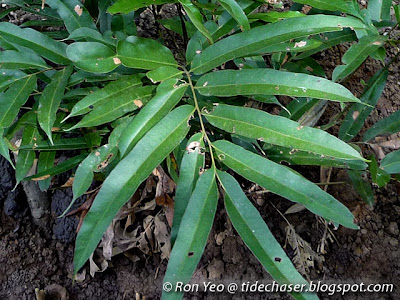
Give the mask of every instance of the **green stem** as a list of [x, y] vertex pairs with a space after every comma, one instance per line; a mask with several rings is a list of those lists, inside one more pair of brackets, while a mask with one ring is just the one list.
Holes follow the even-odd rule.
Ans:
[[210, 152], [212, 164], [215, 168], [215, 160], [211, 149], [213, 146], [211, 140], [210, 140], [206, 131], [204, 123], [202, 119], [202, 113], [198, 104], [198, 102], [195, 91], [193, 83], [191, 79], [191, 76], [189, 72], [186, 68], [182, 67], [188, 78], [188, 81], [192, 92], [196, 110], [199, 116], [200, 123], [201, 127], [201, 129], [209, 145], [210, 149]]

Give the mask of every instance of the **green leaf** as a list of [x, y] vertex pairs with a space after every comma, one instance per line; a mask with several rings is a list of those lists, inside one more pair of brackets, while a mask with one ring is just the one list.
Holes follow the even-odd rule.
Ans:
[[[206, 38], [200, 31], [196, 31], [196, 32], [189, 41], [187, 46], [186, 53], [186, 59], [187, 63], [190, 63], [196, 55], [202, 51], [209, 43]], [[218, 27], [216, 23], [212, 21], [207, 21], [204, 25], [204, 26], [208, 31], [212, 33], [216, 31]]]
[[[38, 163], [37, 168], [37, 172], [40, 173], [50, 169], [54, 166], [54, 163], [56, 155], [56, 151], [41, 151], [39, 155]], [[48, 189], [51, 183], [51, 177], [47, 178], [39, 181], [38, 183], [41, 190], [44, 191]]]
[[146, 75], [153, 83], [164, 81], [172, 78], [176, 78], [180, 79], [182, 76], [183, 71], [180, 70], [174, 67], [164, 66], [166, 67], [161, 67], [151, 71], [147, 72]]
[[90, 210], [85, 218], [77, 237], [76, 242], [74, 261], [74, 268], [76, 274], [95, 249], [103, 234], [119, 210], [129, 199], [134, 193], [139, 186], [148, 176], [180, 142], [186, 135], [189, 129], [188, 120], [196, 108], [184, 105], [172, 111], [150, 130], [146, 134], [137, 144], [135, 148], [114, 168], [104, 182]]
[[140, 139], [155, 125], [168, 114], [171, 109], [180, 101], [188, 86], [187, 84], [176, 85], [177, 81], [176, 79], [171, 79], [162, 83], [158, 86], [156, 95], [148, 102], [132, 121], [128, 124], [120, 138], [119, 145], [119, 149], [122, 157], [126, 156], [133, 148]]
[[40, 68], [48, 68], [47, 64], [42, 58], [37, 55], [10, 50], [6, 51], [0, 51], [0, 57], [1, 67], [8, 69], [19, 69]]
[[[262, 264], [263, 266], [280, 285], [285, 284], [303, 284], [308, 287], [308, 282], [303, 278], [293, 265], [280, 245], [276, 240], [272, 234], [257, 210], [251, 203], [242, 190], [235, 178], [225, 172], [217, 171], [218, 178], [225, 192], [224, 202], [229, 218], [237, 231], [247, 246]], [[317, 294], [301, 293], [290, 293], [297, 299], [318, 299]]]
[[69, 59], [74, 62], [75, 66], [85, 71], [97, 73], [106, 73], [112, 71], [120, 65], [120, 61], [115, 57], [115, 51], [110, 48], [110, 47], [98, 42], [76, 42], [68, 45], [66, 52]]
[[202, 19], [203, 17], [198, 8], [189, 0], [179, 0], [179, 2], [183, 7], [189, 18], [197, 29], [204, 35], [211, 44], [213, 43], [213, 40], [209, 32], [205, 26], [203, 24]]
[[387, 78], [389, 73], [387, 69], [383, 69], [376, 73], [369, 81], [363, 92], [361, 99], [360, 97], [361, 102], [371, 105], [372, 107], [361, 104], [356, 103], [351, 107], [346, 116], [339, 130], [339, 136], [343, 141], [348, 141], [355, 137], [359, 132], [363, 126], [366, 119], [370, 114], [380, 98], [386, 84]]
[[24, 181], [32, 180], [36, 181], [43, 180], [50, 177], [63, 173], [77, 166], [86, 156], [86, 154], [83, 154], [79, 155], [64, 161], [57, 165], [51, 168], [41, 172], [39, 172], [36, 174], [25, 178]]
[[67, 39], [70, 40], [80, 41], [81, 40], [91, 42], [97, 42], [108, 45], [112, 47], [116, 45], [116, 40], [112, 40], [107, 39], [98, 31], [97, 30], [85, 27], [83, 27], [75, 30], [69, 35]]
[[149, 70], [153, 70], [163, 66], [178, 67], [178, 66], [171, 51], [163, 45], [152, 39], [130, 36], [124, 41], [118, 41], [117, 50], [118, 57], [124, 66], [131, 68], [136, 68]]
[[336, 32], [329, 32], [318, 35], [313, 37], [313, 39], [321, 40], [322, 44], [319, 47], [309, 50], [294, 57], [295, 60], [299, 60], [310, 56], [316, 53], [318, 53], [326, 49], [329, 49], [337, 45], [342, 43], [355, 41], [357, 38], [356, 34], [352, 30], [348, 28], [344, 28], [344, 30]]
[[379, 188], [381, 188], [387, 184], [390, 181], [391, 177], [388, 173], [378, 166], [378, 164], [374, 155], [372, 155], [368, 157], [370, 161], [369, 164], [369, 168], [371, 173], [372, 181], [376, 184], [377, 184]]
[[39, 32], [29, 28], [22, 29], [15, 25], [10, 23], [2, 22], [0, 24], [0, 34], [7, 42], [28, 48], [34, 51], [38, 54], [55, 63], [60, 64], [68, 64], [69, 60], [66, 55], [66, 44], [56, 41], [49, 37]]
[[52, 19], [45, 20], [39, 19], [35, 20], [30, 20], [25, 22], [20, 25], [21, 28], [26, 27], [35, 27], [35, 26], [39, 27], [43, 26], [60, 27], [64, 26], [64, 22], [62, 20]]
[[190, 198], [184, 215], [182, 219], [174, 247], [172, 249], [165, 276], [164, 277], [164, 282], [168, 282], [172, 284], [173, 290], [170, 292], [163, 292], [162, 297], [163, 300], [172, 299], [182, 299], [183, 293], [173, 291], [179, 281], [184, 284], [188, 284], [197, 266], [204, 251], [213, 222], [216, 210], [218, 198], [218, 191], [215, 176], [215, 169], [213, 168], [203, 173], [199, 178], [193, 193]]
[[22, 78], [29, 75], [21, 71], [17, 70], [1, 69], [0, 84], [0, 92], [4, 91], [6, 87], [17, 81]]
[[358, 228], [353, 222], [354, 217], [350, 211], [342, 204], [330, 195], [300, 175], [288, 168], [280, 165], [231, 143], [227, 141], [221, 140], [213, 143], [217, 155], [221, 162], [233, 170], [247, 179], [256, 183], [272, 192], [295, 202], [303, 204], [310, 211], [329, 220], [339, 223], [346, 227], [354, 229]]
[[108, 81], [114, 81], [122, 78], [126, 76], [116, 72], [111, 73], [107, 74], [96, 73], [92, 73], [81, 70], [80, 70], [72, 74], [68, 83], [69, 88], [70, 87], [76, 85], [83, 82], [92, 82], [96, 83]]
[[397, 22], [400, 23], [400, 4], [392, 6], [394, 7], [394, 10]]
[[363, 141], [365, 141], [365, 142], [370, 140], [378, 135], [395, 133], [400, 131], [400, 109], [389, 116], [379, 121], [366, 131], [363, 137]]
[[203, 134], [201, 133], [197, 133], [190, 138], [186, 146], [186, 147], [179, 170], [179, 175], [174, 201], [174, 208], [173, 223], [171, 231], [171, 245], [174, 245], [179, 229], [191, 195], [198, 179], [201, 171], [204, 166], [205, 160]]
[[297, 165], [310, 165], [325, 166], [351, 169], [362, 170], [366, 170], [366, 163], [360, 160], [346, 160], [334, 158], [327, 156], [323, 156], [311, 153], [304, 151], [294, 151], [290, 148], [273, 145], [265, 144], [263, 149], [266, 153], [266, 157], [271, 160], [275, 162], [280, 163], [284, 161], [290, 164]]
[[357, 16], [359, 15], [357, 11], [355, 9], [352, 1], [338, 0], [328, 0], [330, 1], [322, 0], [296, 0], [297, 3], [309, 5], [321, 10], [336, 11], [338, 11], [351, 14]]
[[266, 47], [293, 39], [320, 33], [341, 30], [346, 27], [359, 28], [364, 28], [367, 26], [356, 19], [322, 15], [306, 16], [308, 17], [286, 19], [282, 21], [253, 28], [247, 31], [230, 36], [212, 45], [194, 57], [192, 65], [192, 71], [196, 74], [202, 74], [218, 66], [227, 61], [254, 53]]
[[246, 15], [243, 10], [238, 3], [234, 0], [218, 0], [219, 2], [223, 7], [237, 22], [242, 30], [242, 31], [249, 30], [250, 28], [249, 20], [248, 20]]
[[195, 88], [204, 96], [220, 96], [225, 97], [239, 95], [252, 95], [256, 94], [279, 95], [285, 95], [299, 97], [311, 97], [321, 99], [336, 101], [361, 102], [351, 92], [344, 87], [329, 80], [322, 78], [306, 74], [286, 72], [269, 69], [245, 69], [241, 70], [228, 70], [213, 72], [202, 76], [198, 81]]
[[310, 98], [306, 98], [302, 97], [300, 98], [296, 98], [291, 101], [286, 107], [289, 112], [282, 110], [279, 115], [290, 119], [296, 121], [298, 121], [308, 112], [316, 105], [321, 101], [316, 99]]
[[20, 107], [25, 104], [29, 97], [31, 93], [36, 87], [36, 80], [37, 80], [35, 75], [31, 75], [17, 81], [11, 85], [5, 93], [0, 93], [0, 128], [9, 127], [15, 119], [17, 117]]
[[[175, 32], [182, 36], [183, 36], [183, 32], [181, 19], [178, 16], [167, 19], [162, 19], [157, 21], [167, 29]], [[184, 21], [188, 37], [191, 37], [198, 31], [196, 27], [189, 21]]]
[[380, 167], [381, 168], [386, 172], [390, 174], [393, 174], [400, 173], [400, 150], [397, 150], [386, 155], [381, 162]]
[[250, 108], [225, 105], [219, 105], [210, 113], [205, 115], [207, 119], [212, 125], [231, 133], [235, 133], [243, 136], [260, 140], [271, 144], [288, 147], [293, 149], [305, 151], [325, 156], [342, 159], [359, 160], [363, 159], [356, 150], [342, 141], [322, 130], [309, 127], [303, 127], [298, 123], [283, 117], [272, 115], [266, 112]]
[[296, 42], [292, 42], [276, 44], [269, 46], [258, 51], [259, 54], [267, 53], [284, 52], [292, 52], [290, 53], [303, 52], [308, 51], [312, 49], [319, 48], [322, 43], [321, 41], [314, 39], [306, 39], [304, 40], [300, 40]]
[[53, 143], [52, 138], [52, 128], [56, 119], [56, 114], [62, 99], [69, 78], [72, 73], [73, 69], [72, 64], [70, 66], [56, 73], [53, 77], [51, 83], [47, 85], [42, 94], [39, 100], [38, 112], [37, 116], [38, 122], [40, 126], [49, 138], [51, 143]]
[[372, 20], [379, 22], [382, 21], [389, 21], [391, 20], [390, 13], [392, 2], [391, 0], [369, 0], [368, 3], [368, 10], [370, 14]]
[[91, 93], [78, 102], [72, 109], [70, 114], [63, 122], [68, 118], [84, 114], [93, 111], [93, 109], [122, 97], [126, 98], [133, 94], [138, 87], [142, 85], [141, 76], [133, 75], [134, 76], [125, 77], [115, 81], [108, 84], [103, 88], [92, 93]]
[[152, 96], [154, 91], [154, 86], [146, 86], [142, 87], [137, 87], [136, 89], [132, 90], [130, 94], [125, 93], [119, 97], [112, 100], [112, 101], [101, 104], [96, 107], [79, 122], [67, 130], [68, 131], [79, 128], [95, 126], [111, 122], [124, 115], [127, 113], [135, 110], [146, 104]]
[[93, 29], [97, 29], [95, 25], [92, 18], [87, 10], [80, 1], [76, 0], [46, 0], [46, 4], [50, 6], [51, 8], [55, 9], [64, 22], [67, 29], [70, 33], [79, 28], [84, 27]]
[[368, 205], [373, 206], [375, 201], [374, 200], [374, 196], [373, 191], [369, 182], [365, 181], [363, 178], [363, 174], [367, 173], [355, 170], [347, 170], [347, 173], [352, 183], [355, 190], [360, 196]]
[[346, 65], [341, 65], [336, 67], [333, 72], [332, 76], [332, 80], [337, 81], [341, 81], [353, 73], [368, 57], [370, 55], [381, 47], [383, 46], [385, 38], [378, 36], [366, 36], [361, 38], [358, 43], [352, 45], [342, 58], [342, 62]]
[[[19, 150], [18, 155], [16, 161], [16, 171], [15, 169], [17, 185], [23, 180], [33, 166], [34, 160], [36, 156], [34, 151], [23, 150]], [[39, 133], [36, 127], [30, 126], [25, 126], [22, 136], [21, 146], [20, 149], [24, 146], [34, 143], [36, 139], [40, 137]]]
[[143, 7], [147, 7], [151, 5], [160, 5], [168, 3], [173, 3], [178, 1], [170, 0], [143, 0], [139, 1], [125, 0], [117, 0], [108, 10], [108, 12], [112, 14], [121, 13], [125, 14], [134, 11], [138, 10], [138, 9]]
[[10, 152], [4, 137], [3, 138], [4, 130], [3, 128], [0, 128], [0, 155], [4, 157], [7, 161], [9, 161], [11, 165], [12, 165], [14, 169], [15, 167], [12, 161], [10, 156]]
[[[53, 145], [48, 141], [39, 141], [34, 143], [26, 144], [20, 146], [19, 149], [24, 150], [41, 150], [45, 151], [66, 150], [75, 150], [91, 148], [93, 146], [84, 138], [62, 138], [62, 139], [55, 141], [53, 141]], [[99, 143], [100, 141], [100, 136], [99, 138]]]
[[76, 171], [72, 188], [73, 188], [73, 201], [85, 193], [90, 186], [92, 182], [94, 177], [93, 172], [98, 172], [102, 170], [106, 165], [108, 165], [115, 156], [118, 148], [112, 147], [108, 144], [107, 144], [91, 152], [82, 162], [79, 166]]
[[137, 35], [137, 33], [135, 21], [135, 12], [131, 12], [127, 14], [117, 15], [112, 16], [111, 21], [111, 31], [116, 32], [120, 31], [118, 32], [125, 34], [126, 36], [130, 36]]
[[248, 15], [248, 19], [253, 20], [251, 19], [261, 20], [270, 23], [277, 22], [283, 19], [292, 18], [303, 17], [307, 16], [306, 15], [298, 11], [286, 11], [282, 12], [274, 11], [270, 11], [272, 12], [262, 13], [257, 13]]

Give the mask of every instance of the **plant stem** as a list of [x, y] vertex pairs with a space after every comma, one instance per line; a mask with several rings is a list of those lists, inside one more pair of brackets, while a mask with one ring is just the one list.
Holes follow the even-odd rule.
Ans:
[[191, 75], [190, 74], [185, 67], [182, 67], [188, 78], [189, 84], [190, 85], [194, 100], [196, 110], [199, 116], [200, 123], [202, 132], [203, 132], [205, 138], [208, 143], [210, 148], [210, 152], [212, 164], [212, 166], [215, 166], [215, 160], [211, 149], [213, 146], [211, 141], [208, 136], [205, 128], [204, 123], [202, 119], [202, 114], [199, 106], [194, 87], [193, 83], [191, 79]]

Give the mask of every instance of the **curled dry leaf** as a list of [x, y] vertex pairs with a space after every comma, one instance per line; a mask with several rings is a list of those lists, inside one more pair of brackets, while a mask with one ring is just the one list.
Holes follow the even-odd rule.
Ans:
[[90, 274], [93, 278], [95, 275], [95, 273], [100, 272], [104, 272], [108, 267], [108, 262], [103, 258], [102, 258], [100, 263], [100, 267], [94, 262], [93, 257], [93, 252], [89, 259]]
[[301, 274], [309, 278], [310, 267], [314, 267], [314, 262], [317, 262], [319, 268], [322, 268], [322, 264], [324, 261], [324, 257], [316, 253], [306, 241], [305, 241], [296, 233], [294, 228], [289, 224], [286, 228], [286, 241], [294, 251], [294, 255], [293, 262], [294, 264]]

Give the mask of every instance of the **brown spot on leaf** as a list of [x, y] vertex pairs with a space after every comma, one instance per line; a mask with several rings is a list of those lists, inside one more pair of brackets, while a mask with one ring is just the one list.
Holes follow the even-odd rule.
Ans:
[[138, 107], [139, 107], [139, 108], [143, 106], [143, 102], [141, 100], [137, 99], [138, 100], [134, 100], [134, 104]]
[[79, 15], [77, 16], [81, 16], [83, 12], [82, 6], [81, 8], [79, 5], [77, 5], [74, 7], [74, 11]]
[[117, 57], [115, 57], [113, 58], [114, 64], [119, 65], [117, 64], [121, 64], [121, 60]]
[[352, 113], [352, 117], [355, 121], [359, 115], [359, 111], [355, 111]]
[[32, 181], [38, 181], [46, 179], [50, 177], [50, 175], [48, 174], [42, 176], [41, 177], [33, 178], [32, 177]]

